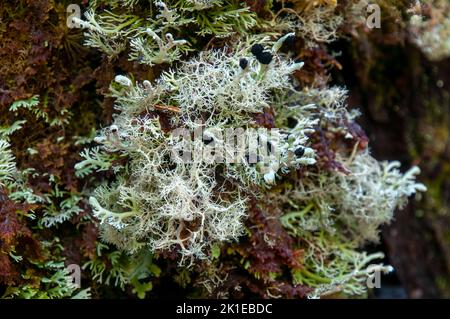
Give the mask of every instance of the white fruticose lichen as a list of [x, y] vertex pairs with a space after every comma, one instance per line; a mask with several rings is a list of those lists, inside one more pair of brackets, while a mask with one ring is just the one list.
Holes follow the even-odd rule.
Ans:
[[[289, 79], [289, 74], [302, 67], [302, 63], [293, 63], [275, 55], [269, 67], [260, 63], [253, 57], [247, 56], [248, 66], [243, 70], [239, 65], [239, 58], [245, 58], [244, 52], [231, 55], [227, 54], [225, 50], [213, 50], [201, 52], [199, 56], [184, 63], [177, 69], [164, 73], [161, 79], [161, 84], [166, 85], [168, 90], [174, 91], [171, 100], [178, 105], [185, 114], [198, 116], [203, 112], [211, 112], [215, 115], [205, 120], [205, 126], [213, 126], [227, 119], [233, 120], [237, 123], [244, 124], [250, 120], [250, 113], [260, 113], [267, 107], [271, 92], [290, 88], [292, 85]], [[189, 117], [182, 120], [189, 125]], [[196, 123], [192, 123], [193, 128]]]
[[[367, 289], [366, 280], [374, 271], [387, 272], [392, 269], [388, 266], [370, 264], [375, 260], [383, 257], [379, 254], [368, 254], [358, 249], [368, 242], [376, 242], [379, 237], [379, 226], [391, 222], [395, 209], [402, 209], [410, 195], [426, 191], [426, 187], [415, 180], [420, 171], [418, 167], [414, 167], [404, 173], [399, 172], [400, 162], [379, 162], [372, 157], [366, 147], [359, 148], [357, 139], [352, 151], [346, 148], [334, 150], [335, 161], [341, 164], [341, 169], [313, 167], [302, 170], [302, 177], [289, 181], [293, 184], [275, 193], [267, 192], [264, 199], [268, 204], [290, 206], [280, 220], [285, 229], [302, 243], [304, 268], [292, 271], [294, 283], [305, 285], [314, 289], [308, 297], [320, 297], [339, 292], [355, 295], [362, 295]], [[351, 134], [346, 124], [354, 120], [358, 112], [346, 110], [346, 92], [343, 88], [333, 87], [331, 88], [303, 90], [292, 94], [276, 96], [278, 100], [284, 100], [289, 107], [278, 119], [277, 126], [282, 126], [289, 118], [297, 120], [316, 114], [320, 120], [315, 128], [316, 132], [322, 130], [343, 140], [358, 138]]]
[[378, 162], [366, 151], [345, 158], [339, 156], [339, 160], [345, 167], [347, 173], [339, 172], [329, 173], [318, 171], [305, 172], [303, 178], [297, 181], [298, 185], [285, 196], [275, 195], [276, 200], [282, 200], [294, 202], [297, 206], [305, 208], [298, 213], [285, 216], [286, 225], [290, 225], [293, 220], [303, 232], [324, 230], [334, 235], [339, 227], [343, 228], [349, 239], [359, 245], [369, 241], [376, 242], [378, 238], [379, 226], [388, 223], [392, 220], [395, 209], [404, 207], [407, 202], [408, 197], [418, 192], [423, 192], [427, 190], [423, 184], [416, 182], [415, 178], [420, 172], [419, 167], [413, 167], [404, 174], [399, 171], [400, 162]]
[[[252, 129], [256, 124], [253, 116], [278, 102], [270, 96], [276, 91], [295, 90], [289, 75], [301, 68], [302, 64], [291, 61], [276, 53], [279, 43], [268, 53], [270, 59], [260, 64], [247, 49], [233, 52], [228, 49], [206, 51], [162, 75], [153, 85], [148, 81], [136, 83], [126, 76], [118, 76], [112, 86], [112, 94], [116, 99], [116, 108], [121, 111], [115, 118], [112, 126], [104, 130], [96, 139], [107, 153], [128, 155], [129, 162], [113, 185], [103, 185], [96, 190], [90, 201], [95, 216], [100, 220], [104, 240], [115, 244], [120, 248], [133, 253], [145, 245], [154, 251], [178, 248], [183, 260], [194, 258], [207, 258], [208, 248], [215, 243], [236, 240], [244, 231], [243, 223], [247, 209], [247, 193], [254, 187], [274, 184], [276, 175], [286, 173], [292, 168], [315, 163], [313, 150], [307, 146], [308, 141], [307, 134], [318, 121], [313, 116], [304, 118], [294, 129], [285, 128], [282, 132], [272, 132], [261, 128], [256, 137], [263, 146], [272, 143], [269, 148], [279, 152], [279, 158], [270, 153], [260, 155], [261, 163], [253, 164], [243, 159], [246, 154], [236, 155], [236, 145], [224, 136], [227, 129]], [[223, 148], [225, 156], [240, 157], [232, 161], [208, 161], [205, 155], [200, 161], [174, 162], [173, 149], [184, 143], [162, 129], [160, 119], [154, 115], [155, 110], [169, 115], [172, 127], [183, 128], [190, 134], [199, 128], [205, 129], [203, 137], [192, 141], [192, 149], [205, 148], [204, 135], [211, 139], [215, 148]], [[82, 153], [85, 160], [76, 166], [79, 176], [83, 176], [94, 168], [105, 169], [113, 165], [97, 149]], [[268, 139], [269, 135], [277, 136], [273, 141]]]
[[366, 152], [361, 154], [356, 155], [347, 166], [351, 173], [347, 177], [340, 174], [337, 178], [339, 182], [335, 185], [336, 189], [332, 191], [334, 198], [340, 205], [336, 208], [340, 215], [338, 218], [343, 220], [351, 230], [355, 237], [361, 237], [361, 240], [378, 241], [378, 236], [379, 226], [392, 220], [395, 208], [403, 208], [407, 201], [407, 198], [417, 192], [422, 192], [426, 191], [426, 187], [422, 184], [415, 181], [416, 176], [420, 173], [419, 167], [414, 167], [403, 174], [399, 171], [400, 163], [395, 161], [393, 162], [378, 162]]
[[[156, 64], [161, 64], [165, 62], [171, 62], [179, 59], [181, 52], [178, 48], [188, 44], [186, 40], [174, 40], [172, 33], [166, 33], [161, 37], [152, 30], [148, 28], [145, 31], [146, 36], [141, 36], [134, 38], [130, 41], [131, 51], [130, 56], [130, 60], [136, 60], [143, 64], [153, 65]], [[156, 46], [149, 43], [156, 43]]]
[[392, 267], [381, 265], [372, 266], [371, 261], [384, 257], [379, 254], [367, 254], [358, 250], [364, 243], [378, 241], [379, 226], [391, 222], [395, 209], [404, 207], [409, 196], [427, 190], [424, 185], [415, 181], [415, 177], [420, 171], [415, 166], [403, 174], [398, 170], [399, 162], [378, 162], [365, 151], [354, 156], [342, 158], [348, 171], [346, 174], [339, 172], [306, 172], [293, 189], [281, 194], [269, 194], [269, 200], [279, 203], [288, 203], [294, 208], [281, 217], [281, 222], [288, 232], [306, 242], [303, 270], [293, 270], [294, 283], [304, 284], [315, 289], [308, 296], [318, 297], [342, 291], [347, 294], [360, 295], [367, 290], [366, 280], [374, 271], [389, 272]]
[[[267, 60], [251, 55], [250, 48], [240, 45], [234, 51], [229, 48], [206, 51], [166, 72], [153, 84], [146, 80], [140, 84], [123, 75], [117, 76], [111, 88], [119, 113], [115, 117], [113, 125], [103, 130], [96, 140], [103, 147], [82, 153], [85, 160], [77, 165], [78, 175], [84, 176], [94, 169], [104, 170], [113, 167], [118, 179], [112, 184], [99, 186], [90, 199], [94, 214], [101, 222], [103, 240], [133, 254], [146, 246], [152, 251], [178, 249], [182, 261], [208, 258], [208, 252], [214, 244], [237, 239], [244, 231], [243, 223], [247, 213], [247, 197], [249, 193], [258, 196], [264, 188], [276, 184], [278, 179], [293, 170], [316, 164], [315, 153], [309, 144], [309, 135], [326, 122], [340, 128], [343, 122], [353, 120], [357, 113], [347, 111], [345, 103], [346, 91], [340, 88], [297, 90], [291, 74], [302, 67], [302, 63], [295, 63], [277, 52], [286, 36], [266, 51]], [[301, 214], [289, 214], [282, 219], [285, 227], [297, 235], [310, 236], [317, 240], [315, 232], [324, 232], [325, 236], [336, 236], [338, 223], [352, 240], [341, 260], [341, 264], [350, 263], [356, 247], [367, 240], [377, 240], [378, 226], [391, 220], [394, 209], [403, 205], [409, 195], [426, 188], [414, 182], [414, 177], [418, 172], [416, 168], [403, 175], [397, 169], [398, 163], [380, 164], [367, 153], [350, 154], [337, 154], [337, 160], [344, 164], [348, 174], [307, 170], [288, 195], [277, 195], [279, 199], [304, 204], [305, 208]], [[270, 108], [275, 112], [276, 131], [258, 127], [255, 116]], [[173, 156], [175, 150], [184, 149], [186, 141], [170, 133], [183, 129], [181, 136], [188, 137], [189, 151], [200, 158], [188, 161], [177, 161]], [[252, 154], [241, 150], [242, 142], [256, 143], [267, 152], [258, 152], [256, 163], [248, 160]], [[130, 160], [120, 172], [111, 162], [118, 156], [125, 156]], [[172, 129], [163, 130], [157, 111], [165, 113]], [[227, 138], [227, 129], [235, 129], [231, 140]], [[201, 138], [190, 140], [201, 129]], [[224, 158], [217, 162], [219, 148]], [[211, 158], [208, 147], [217, 152]], [[288, 126], [289, 119], [296, 121], [294, 126]], [[329, 244], [330, 239], [324, 239], [324, 246]]]

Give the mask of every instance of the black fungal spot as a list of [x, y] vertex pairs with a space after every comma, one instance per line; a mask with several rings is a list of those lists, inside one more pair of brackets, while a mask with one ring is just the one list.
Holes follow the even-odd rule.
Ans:
[[294, 153], [295, 153], [295, 155], [299, 158], [303, 156], [305, 152], [305, 149], [302, 147], [300, 147], [296, 149]]
[[292, 129], [293, 128], [298, 124], [298, 120], [294, 119], [296, 118], [288, 117], [287, 122], [287, 126]]
[[272, 61], [273, 57], [273, 56], [270, 52], [266, 51], [261, 53], [257, 56], [256, 55], [257, 60], [262, 64], [267, 65]]
[[207, 145], [211, 144], [214, 140], [212, 137], [204, 136], [203, 141], [204, 144]]
[[239, 61], [239, 65], [243, 70], [247, 68], [248, 64], [248, 60], [245, 58], [241, 58]]
[[287, 50], [292, 51], [295, 49], [295, 44], [296, 40], [295, 35], [289, 35], [284, 41], [282, 47], [283, 48]]
[[271, 142], [267, 142], [267, 149], [269, 153], [272, 153], [273, 151], [273, 144]]

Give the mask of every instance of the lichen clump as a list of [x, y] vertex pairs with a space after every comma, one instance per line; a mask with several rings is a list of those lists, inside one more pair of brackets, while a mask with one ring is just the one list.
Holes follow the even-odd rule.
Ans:
[[[225, 134], [232, 129], [249, 129], [256, 126], [253, 115], [261, 112], [270, 105], [282, 108], [283, 99], [272, 100], [270, 92], [294, 90], [289, 78], [291, 73], [303, 66], [273, 53], [274, 57], [268, 66], [260, 62], [247, 50], [229, 53], [224, 50], [203, 52], [198, 56], [163, 74], [153, 86], [147, 79], [142, 83], [135, 83], [123, 76], [116, 77], [116, 83], [113, 90], [118, 102], [116, 106], [121, 112], [115, 117], [113, 125], [103, 131], [97, 140], [103, 144], [103, 151], [129, 157], [127, 167], [114, 185], [98, 187], [90, 201], [96, 214], [103, 226], [103, 239], [133, 253], [146, 245], [153, 251], [181, 248], [182, 257], [207, 258], [205, 254], [214, 244], [238, 239], [244, 232], [243, 221], [246, 215], [246, 195], [252, 187], [273, 184], [276, 172], [314, 163], [313, 151], [305, 145], [306, 135], [317, 121], [312, 114], [293, 129], [284, 128], [286, 132], [280, 133], [279, 145], [275, 144], [270, 147], [282, 149], [281, 162], [276, 162], [267, 155], [260, 163], [249, 163], [248, 152], [236, 150], [239, 145]], [[174, 149], [181, 149], [183, 142], [161, 128], [160, 118], [154, 114], [159, 108], [170, 114], [170, 128], [184, 129], [189, 134], [199, 129], [205, 129], [200, 139], [192, 141], [193, 160], [184, 163], [173, 158]], [[215, 158], [208, 159], [204, 156], [208, 148], [216, 150]], [[257, 134], [262, 139], [269, 135], [268, 130], [261, 129]], [[304, 152], [298, 160], [294, 153], [300, 146]], [[89, 158], [79, 164], [76, 168], [87, 168]], [[247, 64], [243, 69], [238, 63], [246, 58]], [[205, 144], [207, 138], [212, 139], [212, 143]], [[219, 174], [223, 176], [220, 182]]]

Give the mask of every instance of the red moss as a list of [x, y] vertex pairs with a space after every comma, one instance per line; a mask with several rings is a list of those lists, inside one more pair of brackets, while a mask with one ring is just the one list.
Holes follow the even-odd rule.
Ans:
[[[308, 290], [305, 286], [293, 285], [289, 274], [291, 269], [301, 268], [302, 264], [302, 257], [303, 251], [295, 248], [293, 240], [284, 229], [280, 222], [279, 217], [282, 212], [274, 207], [261, 208], [256, 200], [252, 200], [249, 209], [249, 217], [246, 223], [249, 233], [246, 238], [242, 238], [239, 244], [232, 245], [223, 249], [223, 253], [229, 257], [223, 257], [224, 265], [220, 272], [227, 275], [227, 280], [217, 291], [228, 291], [234, 298], [249, 297], [248, 293], [264, 298], [268, 298], [272, 295], [279, 295], [286, 298], [304, 297]], [[241, 263], [240, 269], [235, 267]], [[238, 286], [240, 290], [233, 289]]]
[[34, 239], [31, 231], [21, 219], [19, 214], [26, 212], [30, 207], [29, 205], [19, 204], [10, 200], [5, 190], [0, 187], [0, 284], [10, 285], [16, 283], [21, 280], [19, 276], [19, 264], [13, 262], [9, 255], [12, 251], [16, 255], [21, 256], [25, 255], [30, 258], [37, 259], [40, 255], [40, 246], [38, 241]]
[[257, 126], [263, 127], [269, 129], [275, 128], [275, 114], [273, 108], [267, 108], [265, 109], [264, 109], [263, 113], [258, 113], [253, 116], [254, 121], [259, 125]]

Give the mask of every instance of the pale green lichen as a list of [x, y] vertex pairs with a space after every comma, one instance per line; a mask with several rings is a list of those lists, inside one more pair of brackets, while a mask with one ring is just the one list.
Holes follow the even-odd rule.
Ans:
[[[198, 56], [165, 73], [153, 85], [146, 81], [141, 84], [135, 84], [122, 76], [115, 78], [120, 87], [113, 87], [113, 94], [117, 99], [117, 108], [122, 112], [115, 117], [114, 124], [95, 140], [103, 144], [104, 150], [128, 155], [130, 159], [126, 172], [115, 185], [99, 187], [90, 200], [95, 216], [101, 221], [104, 240], [115, 244], [122, 249], [133, 252], [147, 245], [152, 252], [178, 247], [183, 257], [206, 258], [205, 251], [213, 244], [237, 239], [243, 232], [243, 223], [246, 213], [246, 192], [248, 187], [275, 183], [275, 174], [288, 172], [290, 168], [314, 163], [314, 152], [308, 148], [306, 135], [317, 122], [315, 118], [305, 119], [294, 130], [278, 133], [279, 144], [274, 143], [272, 147], [280, 152], [281, 160], [272, 155], [262, 159], [264, 163], [252, 165], [243, 160], [244, 153], [240, 155], [235, 153], [235, 144], [228, 139], [220, 138], [216, 133], [231, 128], [251, 128], [253, 114], [262, 112], [267, 105], [276, 103], [269, 95], [273, 91], [295, 90], [289, 79], [292, 72], [299, 69], [303, 65], [294, 63], [273, 51], [273, 60], [268, 66], [258, 62], [249, 53], [247, 49], [225, 54], [225, 50], [203, 52]], [[175, 127], [191, 130], [202, 128], [214, 138], [214, 149], [222, 148], [226, 158], [229, 154], [236, 161], [210, 162], [203, 160], [184, 163], [172, 161], [173, 149], [179, 147], [182, 142], [163, 131], [157, 118], [142, 116], [143, 112], [151, 112], [162, 105], [179, 110], [171, 118], [171, 124]], [[223, 166], [226, 179], [237, 181], [231, 189], [218, 180], [215, 171]], [[193, 149], [204, 148], [203, 135], [193, 142]], [[301, 146], [305, 148], [303, 156], [298, 159], [294, 154], [295, 149]], [[258, 133], [261, 140], [266, 142], [269, 134], [268, 129]], [[80, 175], [89, 162], [85, 161], [76, 166]], [[238, 65], [241, 58], [246, 58], [248, 65], [243, 69]]]
[[[256, 23], [256, 17], [237, 0], [198, 2], [190, 1], [154, 1], [149, 11], [143, 12], [142, 16], [131, 14], [121, 14], [106, 10], [99, 15], [96, 10], [100, 3], [93, 3], [84, 15], [84, 19], [74, 17], [73, 22], [85, 29], [86, 45], [99, 49], [110, 57], [116, 57], [130, 46], [129, 59], [149, 65], [174, 62], [184, 54], [190, 51], [189, 43], [198, 41], [192, 35], [203, 36], [210, 34], [223, 37], [252, 28]], [[188, 30], [190, 27], [198, 31], [193, 33], [185, 32], [182, 38], [176, 38], [173, 34], [179, 34], [181, 29]], [[123, 3], [123, 5], [132, 7], [134, 3]], [[113, 2], [110, 7], [116, 8]]]

